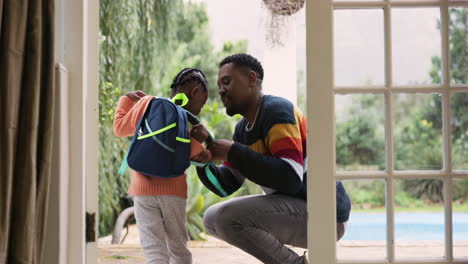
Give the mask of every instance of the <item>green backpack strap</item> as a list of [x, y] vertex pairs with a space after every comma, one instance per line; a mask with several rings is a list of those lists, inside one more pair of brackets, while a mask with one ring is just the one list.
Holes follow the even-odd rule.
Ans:
[[228, 196], [228, 194], [221, 185], [217, 178], [216, 177], [211, 171], [209, 168], [210, 167], [209, 165], [214, 163], [212, 163], [211, 162], [206, 166], [204, 167], [206, 175], [208, 179], [212, 184], [222, 195], [222, 197], [224, 197]]
[[125, 173], [127, 168], [128, 168], [128, 164], [127, 159], [129, 153], [129, 149], [128, 149], [125, 155], [125, 158], [124, 158], [118, 171], [118, 172], [119, 175], [123, 175]]
[[192, 161], [190, 161], [190, 164], [195, 166], [198, 167], [205, 167], [203, 166], [207, 165], [207, 163], [203, 163]]

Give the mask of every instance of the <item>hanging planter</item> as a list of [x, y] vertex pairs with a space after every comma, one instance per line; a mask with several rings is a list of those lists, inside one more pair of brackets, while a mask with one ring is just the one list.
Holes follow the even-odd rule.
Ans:
[[292, 22], [295, 19], [293, 15], [297, 13], [300, 9], [304, 7], [305, 0], [262, 0], [264, 8], [268, 11], [266, 18], [266, 42], [269, 46], [274, 47], [278, 47], [283, 46], [288, 33], [286, 29], [285, 30], [287, 24]]
[[305, 0], [263, 0], [263, 1], [266, 6], [272, 13], [274, 15], [289, 16], [296, 13], [304, 6]]

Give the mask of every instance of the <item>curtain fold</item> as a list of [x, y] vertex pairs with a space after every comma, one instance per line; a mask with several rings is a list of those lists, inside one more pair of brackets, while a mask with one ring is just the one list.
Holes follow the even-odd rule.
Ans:
[[54, 0], [0, 0], [0, 126], [0, 169], [1, 173], [0, 184], [0, 263], [42, 263], [45, 228], [51, 166], [53, 130], [54, 86]]

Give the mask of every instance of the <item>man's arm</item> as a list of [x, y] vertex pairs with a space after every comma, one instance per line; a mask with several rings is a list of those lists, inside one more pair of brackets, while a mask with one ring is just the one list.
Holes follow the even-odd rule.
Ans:
[[263, 155], [250, 149], [242, 144], [233, 143], [228, 153], [228, 161], [232, 163], [234, 168], [238, 170], [250, 180], [262, 186], [266, 187], [288, 194], [294, 194], [298, 192], [302, 185], [302, 175], [299, 176], [296, 171], [289, 162], [282, 158]]
[[209, 148], [215, 160], [225, 160], [230, 162], [232, 166], [248, 179], [262, 186], [277, 190], [283, 193], [291, 194], [295, 194], [301, 189], [304, 171], [303, 167], [304, 161], [303, 145], [306, 145], [302, 140], [304, 132], [300, 131], [305, 128], [305, 120], [296, 120], [292, 122], [289, 116], [283, 117], [280, 112], [273, 121], [277, 124], [271, 126], [266, 134], [264, 141], [269, 154], [263, 155], [250, 149], [246, 146], [239, 143], [233, 143], [227, 140], [217, 140], [210, 145]]
[[212, 163], [210, 163], [203, 167], [197, 167], [197, 173], [199, 178], [204, 185], [211, 191], [220, 197], [224, 197], [228, 196], [233, 193], [241, 187], [245, 180], [245, 178], [236, 170], [232, 168], [226, 163], [221, 166], [217, 166]]

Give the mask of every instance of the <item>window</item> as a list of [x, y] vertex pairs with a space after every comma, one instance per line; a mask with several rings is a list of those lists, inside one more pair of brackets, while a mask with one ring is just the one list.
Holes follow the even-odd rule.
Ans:
[[[468, 87], [468, 1], [422, 0], [342, 1], [318, 0], [308, 3], [308, 55], [309, 104], [308, 111], [311, 132], [312, 156], [309, 160], [311, 172], [321, 179], [312, 179], [309, 188], [317, 192], [313, 184], [322, 183], [332, 188], [333, 184], [328, 175], [334, 175], [333, 180], [342, 180], [350, 193], [354, 207], [351, 213], [347, 232], [341, 241], [321, 251], [313, 246], [316, 241], [313, 232], [309, 234], [309, 247], [312, 260], [353, 263], [372, 262], [402, 263], [435, 261], [439, 263], [455, 263], [468, 260], [468, 245], [466, 237], [468, 230], [468, 184]], [[324, 202], [329, 205], [333, 203], [333, 197], [312, 192], [310, 200], [309, 214], [325, 229], [330, 228], [326, 216], [317, 216], [320, 207], [314, 200], [326, 197]], [[368, 233], [375, 237], [357, 236], [356, 232]], [[335, 150], [334, 155], [327, 156], [329, 146]], [[330, 157], [334, 157], [334, 166], [327, 166]], [[363, 217], [363, 210], [370, 214]], [[328, 138], [331, 131], [334, 139]]]

